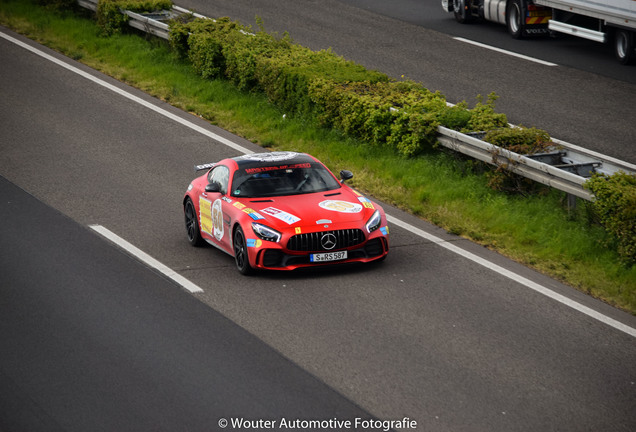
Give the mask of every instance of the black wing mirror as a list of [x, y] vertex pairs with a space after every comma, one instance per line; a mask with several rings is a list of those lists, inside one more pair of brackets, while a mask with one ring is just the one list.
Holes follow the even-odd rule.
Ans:
[[345, 181], [350, 179], [353, 178], [353, 174], [351, 171], [347, 170], [341, 170], [340, 172], [341, 182], [344, 183]]
[[217, 183], [211, 183], [207, 185], [206, 184], [205, 191], [208, 192], [216, 192], [216, 193], [220, 192], [220, 185]]

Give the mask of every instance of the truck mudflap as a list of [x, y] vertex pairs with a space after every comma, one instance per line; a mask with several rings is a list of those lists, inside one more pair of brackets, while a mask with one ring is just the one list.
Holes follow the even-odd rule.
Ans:
[[548, 26], [549, 22], [552, 18], [552, 13], [550, 9], [542, 6], [537, 6], [532, 4], [528, 4], [527, 8], [525, 20], [525, 27], [531, 30], [539, 30], [538, 33], [533, 31], [529, 34], [544, 34], [548, 33]]
[[510, 35], [514, 38], [518, 38], [538, 36], [544, 36], [549, 34], [548, 24], [552, 17], [551, 9], [533, 4], [529, 4], [521, 0], [512, 0], [507, 3], [506, 12], [506, 22]]

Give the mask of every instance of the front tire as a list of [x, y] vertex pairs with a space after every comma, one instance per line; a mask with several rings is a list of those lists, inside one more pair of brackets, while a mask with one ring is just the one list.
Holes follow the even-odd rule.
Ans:
[[455, 18], [458, 23], [465, 24], [473, 21], [473, 17], [470, 12], [468, 3], [466, 2], [470, 0], [453, 0], [453, 9]]
[[241, 274], [245, 275], [249, 275], [252, 271], [252, 267], [250, 266], [247, 246], [245, 236], [241, 227], [238, 225], [234, 232], [233, 239], [233, 245], [235, 261], [237, 268]]
[[514, 0], [509, 3], [508, 4], [506, 12], [506, 22], [509, 34], [515, 39], [520, 39], [523, 37], [524, 17], [523, 6], [521, 0]]
[[634, 35], [632, 32], [625, 30], [616, 30], [614, 37], [614, 43], [615, 53], [616, 57], [621, 64], [625, 65], [629, 64], [633, 61], [635, 57], [634, 52]]
[[204, 241], [201, 236], [199, 226], [197, 214], [193, 203], [191, 199], [187, 197], [184, 207], [185, 222], [188, 240], [192, 246], [198, 247], [203, 245]]

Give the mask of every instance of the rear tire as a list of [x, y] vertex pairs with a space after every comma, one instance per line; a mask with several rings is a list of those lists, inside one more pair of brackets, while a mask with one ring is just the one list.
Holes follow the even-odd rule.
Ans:
[[523, 37], [524, 17], [524, 13], [523, 6], [521, 0], [513, 0], [507, 5], [506, 16], [506, 22], [509, 34], [515, 39], [520, 39]]
[[626, 65], [632, 63], [635, 57], [634, 52], [634, 33], [626, 30], [616, 30], [614, 37], [614, 43], [615, 53], [616, 57], [620, 63]]
[[247, 246], [245, 236], [241, 227], [237, 226], [234, 232], [233, 239], [233, 245], [235, 261], [237, 268], [241, 274], [248, 275], [252, 273], [252, 267], [250, 266]]
[[184, 207], [185, 222], [188, 240], [192, 246], [198, 247], [203, 245], [204, 241], [200, 235], [200, 231], [197, 214], [193, 203], [191, 199], [187, 197]]

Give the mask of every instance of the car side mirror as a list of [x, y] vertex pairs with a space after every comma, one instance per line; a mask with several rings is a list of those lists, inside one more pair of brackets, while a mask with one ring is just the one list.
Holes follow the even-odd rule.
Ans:
[[217, 183], [211, 183], [207, 185], [206, 184], [205, 191], [208, 192], [216, 192], [216, 193], [220, 192], [220, 185]]
[[341, 170], [340, 172], [341, 182], [344, 183], [345, 181], [350, 179], [353, 178], [353, 174], [351, 171], [347, 170]]

